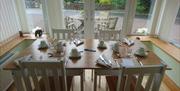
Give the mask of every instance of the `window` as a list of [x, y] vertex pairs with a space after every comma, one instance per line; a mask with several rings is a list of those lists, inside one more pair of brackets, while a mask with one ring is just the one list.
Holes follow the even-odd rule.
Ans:
[[44, 22], [44, 20], [42, 8], [41, 0], [25, 0], [26, 13], [28, 24], [29, 30], [34, 33], [35, 31], [35, 30], [40, 28], [41, 29], [45, 29]]
[[84, 33], [84, 0], [64, 0], [64, 13], [65, 25], [66, 29], [71, 29], [75, 31], [78, 31], [79, 35], [79, 37], [84, 37], [82, 36]]
[[178, 47], [179, 49], [180, 47], [180, 9], [179, 7], [178, 13], [176, 17], [175, 21], [172, 27], [170, 34], [170, 43], [171, 43]]
[[148, 23], [151, 19], [152, 11], [154, 6], [155, 0], [137, 0], [136, 9], [136, 11], [135, 15], [132, 29], [131, 34], [140, 35], [147, 35], [150, 31], [148, 28]]
[[100, 26], [100, 29], [103, 29], [101, 30], [105, 29], [118, 30], [122, 30], [123, 20], [124, 16], [126, 12], [125, 13], [126, 0], [95, 0], [95, 29], [99, 28], [98, 27], [97, 25], [99, 24], [104, 26]]

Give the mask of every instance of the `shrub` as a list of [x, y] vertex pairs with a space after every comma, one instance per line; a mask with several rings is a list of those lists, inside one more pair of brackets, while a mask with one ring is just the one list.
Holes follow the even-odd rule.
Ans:
[[99, 0], [99, 3], [103, 5], [103, 4], [108, 5], [106, 4], [111, 4], [111, 0]]

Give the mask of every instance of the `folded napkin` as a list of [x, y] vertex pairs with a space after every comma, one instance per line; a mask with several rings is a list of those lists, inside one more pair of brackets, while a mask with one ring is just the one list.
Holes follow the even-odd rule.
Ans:
[[123, 41], [125, 43], [129, 46], [133, 45], [134, 43], [134, 41], [126, 38], [124, 38]]
[[106, 67], [111, 68], [112, 65], [110, 60], [107, 59], [104, 55], [100, 55], [100, 57], [98, 58], [96, 63], [102, 66]]
[[33, 55], [26, 55], [28, 56], [24, 56], [17, 59], [15, 59], [15, 63], [18, 65], [19, 65], [19, 61], [31, 61], [33, 59], [32, 56]]
[[84, 42], [80, 40], [76, 39], [72, 42], [77, 46], [79, 46], [83, 44]]

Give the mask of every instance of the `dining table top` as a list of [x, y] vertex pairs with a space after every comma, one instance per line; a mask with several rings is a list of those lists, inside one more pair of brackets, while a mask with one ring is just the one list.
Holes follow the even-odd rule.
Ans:
[[[126, 66], [137, 66], [152, 65], [156, 65], [161, 64], [161, 59], [157, 56], [151, 51], [141, 42], [138, 40], [134, 40], [134, 45], [130, 46], [127, 46], [128, 48], [132, 50], [131, 55], [132, 53], [131, 57], [120, 58], [113, 52], [112, 47], [114, 43], [117, 43], [117, 41], [105, 41], [105, 43], [107, 47], [106, 49], [100, 49], [98, 48], [99, 40], [97, 39], [82, 39], [83, 43], [84, 42], [82, 45], [76, 46], [72, 41], [66, 40], [62, 40], [63, 43], [65, 43], [63, 55], [59, 56], [57, 56], [49, 57], [49, 53], [53, 53], [53, 49], [50, 47], [46, 49], [40, 50], [39, 51], [39, 47], [40, 41], [44, 40], [48, 44], [49, 44], [49, 40], [46, 38], [37, 38], [31, 45], [22, 51], [8, 63], [5, 65], [3, 69], [6, 70], [16, 70], [19, 68], [15, 61], [17, 59], [24, 56], [31, 55], [33, 60], [43, 61], [60, 60], [64, 60], [65, 62], [65, 67], [68, 69], [94, 69], [105, 68], [107, 67], [103, 67], [97, 64], [97, 60], [99, 57], [99, 56], [103, 54], [104, 55], [112, 62], [112, 68], [120, 68], [120, 64], [124, 64]], [[140, 48], [142, 47], [145, 48], [146, 51], [148, 51], [148, 55], [145, 57], [139, 57], [132, 55]], [[80, 52], [81, 56], [79, 59], [69, 59], [70, 53], [73, 48], [75, 48]], [[86, 51], [83, 49], [92, 49], [96, 51], [94, 52], [90, 51]], [[126, 46], [125, 44], [122, 45], [124, 45]]]

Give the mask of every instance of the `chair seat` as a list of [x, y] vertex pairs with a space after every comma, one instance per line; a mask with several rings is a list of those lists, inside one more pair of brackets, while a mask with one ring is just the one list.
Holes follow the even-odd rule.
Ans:
[[[106, 76], [106, 80], [109, 87], [109, 90], [112, 91], [116, 91], [116, 84], [118, 80], [118, 77], [116, 76]], [[136, 80], [136, 77], [133, 77], [130, 87], [130, 91], [134, 91], [135, 86], [137, 78]], [[125, 81], [126, 77], [123, 77], [121, 86], [119, 87], [122, 88], [118, 91], [124, 91], [123, 88], [124, 90]], [[143, 85], [142, 87], [141, 85], [140, 91], [144, 91]]]
[[[73, 76], [67, 76], [67, 91], [71, 91], [70, 90], [72, 83]], [[55, 88], [53, 77], [49, 77], [49, 80], [51, 91], [56, 91]], [[46, 91], [45, 88], [44, 84], [43, 79], [40, 79], [39, 83], [40, 81], [40, 85], [41, 91]], [[61, 83], [60, 88], [61, 90], [59, 91], [63, 91], [63, 89], [61, 77], [59, 77], [60, 85]], [[35, 91], [35, 90], [34, 89], [34, 91]]]

